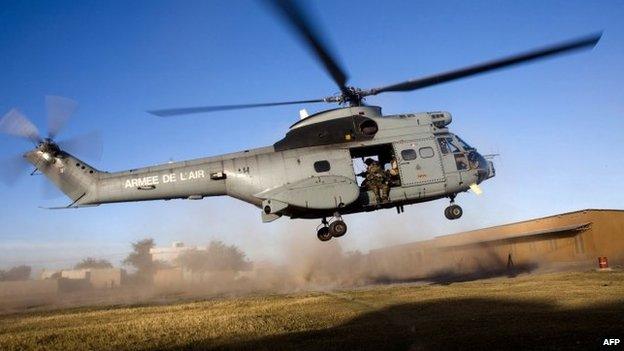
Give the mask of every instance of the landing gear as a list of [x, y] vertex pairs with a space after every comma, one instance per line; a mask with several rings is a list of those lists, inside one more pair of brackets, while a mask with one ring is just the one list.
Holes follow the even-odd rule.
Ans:
[[317, 236], [319, 240], [323, 241], [327, 241], [334, 237], [338, 238], [346, 234], [347, 230], [347, 225], [342, 219], [339, 213], [336, 213], [333, 221], [330, 224], [325, 217], [324, 219], [323, 217], [321, 225], [317, 230]]
[[458, 205], [453, 204], [447, 207], [444, 212], [446, 218], [450, 220], [458, 219], [462, 216], [463, 212], [462, 208]]
[[451, 199], [450, 204], [444, 211], [445, 217], [450, 220], [458, 219], [462, 216], [463, 212], [462, 208], [458, 205], [454, 204], [455, 195], [450, 198]]
[[320, 241], [327, 241], [331, 239], [332, 237], [332, 233], [331, 235], [329, 227], [325, 226], [321, 226], [317, 231], [317, 236]]
[[346, 234], [347, 230], [347, 226], [345, 222], [341, 220], [338, 220], [334, 221], [330, 224], [329, 229], [330, 234], [334, 237], [340, 237]]

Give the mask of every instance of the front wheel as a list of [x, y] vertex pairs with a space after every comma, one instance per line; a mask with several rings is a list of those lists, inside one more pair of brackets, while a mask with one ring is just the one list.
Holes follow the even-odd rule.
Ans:
[[330, 231], [329, 227], [324, 226], [317, 230], [317, 236], [319, 240], [324, 242], [329, 240], [333, 237]]
[[445, 210], [445, 217], [450, 220], [458, 219], [459, 218], [463, 215], [463, 211], [461, 207], [458, 205], [449, 205]]
[[347, 230], [347, 226], [345, 222], [341, 220], [337, 220], [333, 222], [332, 222], [329, 227], [329, 231], [333, 237], [340, 237], [346, 234]]

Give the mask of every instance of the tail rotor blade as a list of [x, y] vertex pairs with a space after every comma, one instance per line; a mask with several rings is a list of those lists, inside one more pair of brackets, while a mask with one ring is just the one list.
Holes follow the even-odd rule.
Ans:
[[40, 136], [38, 128], [24, 115], [19, 110], [15, 109], [12, 109], [0, 119], [0, 133], [16, 136], [28, 139], [37, 145], [42, 140]]
[[103, 151], [103, 145], [101, 133], [98, 131], [93, 131], [88, 133], [77, 136], [57, 143], [61, 149], [93, 161], [98, 161], [101, 159]]
[[53, 139], [61, 130], [76, 110], [78, 106], [77, 102], [68, 98], [57, 96], [45, 96], [45, 103], [47, 112], [48, 126], [48, 136]]
[[18, 180], [20, 176], [25, 175], [30, 165], [24, 158], [22, 155], [17, 155], [12, 157], [4, 159], [0, 161], [0, 179], [4, 183], [9, 186], [13, 185]]

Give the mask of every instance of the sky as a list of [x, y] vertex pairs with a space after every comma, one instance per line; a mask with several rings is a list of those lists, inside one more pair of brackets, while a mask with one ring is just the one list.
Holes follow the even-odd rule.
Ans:
[[[350, 232], [339, 240], [343, 249], [367, 251], [372, 248], [430, 238], [434, 236], [587, 208], [622, 208], [624, 163], [620, 161], [624, 142], [624, 18], [624, 1], [361, 1], [355, 2], [318, 0], [304, 5], [321, 27], [323, 36], [348, 72], [351, 85], [368, 88], [453, 69], [603, 30], [604, 34], [595, 49], [411, 92], [370, 97], [367, 103], [382, 106], [385, 114], [441, 110], [450, 111], [454, 117], [450, 129], [485, 154], [496, 153], [497, 176], [483, 184], [484, 195], [460, 194], [456, 201], [465, 209], [462, 219], [448, 222], [443, 215], [446, 199], [410, 206], [399, 216], [393, 209], [345, 216]], [[145, 110], [171, 107], [321, 98], [338, 92], [331, 80], [296, 37], [259, 1], [4, 1], [0, 9], [0, 115], [17, 106], [45, 132], [44, 95], [62, 95], [79, 101], [80, 108], [59, 139], [95, 130], [101, 131], [105, 143], [103, 159], [91, 163], [100, 170], [115, 171], [171, 161], [184, 160], [269, 145], [280, 139], [297, 118], [300, 107], [315, 112], [334, 105], [295, 106], [224, 112], [165, 119], [148, 115]], [[293, 242], [315, 242], [317, 221], [283, 219], [267, 224], [261, 223], [259, 209], [228, 197], [106, 205], [94, 208], [50, 211], [38, 207], [68, 205], [67, 198], [46, 199], [41, 196], [42, 177], [26, 175], [11, 187], [0, 183], [0, 268], [26, 263], [39, 267], [65, 267], [87, 256], [107, 259], [116, 264], [127, 254], [131, 242], [150, 236], [162, 247], [181, 240], [189, 245], [204, 245], [212, 239], [240, 246], [253, 260], [280, 260]], [[32, 145], [4, 135], [0, 139], [0, 159], [25, 152]]]

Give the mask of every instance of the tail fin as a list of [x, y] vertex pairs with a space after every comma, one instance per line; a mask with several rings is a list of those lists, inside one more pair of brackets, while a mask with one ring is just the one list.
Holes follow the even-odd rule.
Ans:
[[23, 156], [51, 181], [66, 195], [75, 203], [79, 203], [95, 190], [99, 176], [99, 171], [82, 161], [68, 153], [62, 151], [55, 153], [49, 153], [36, 148]]

